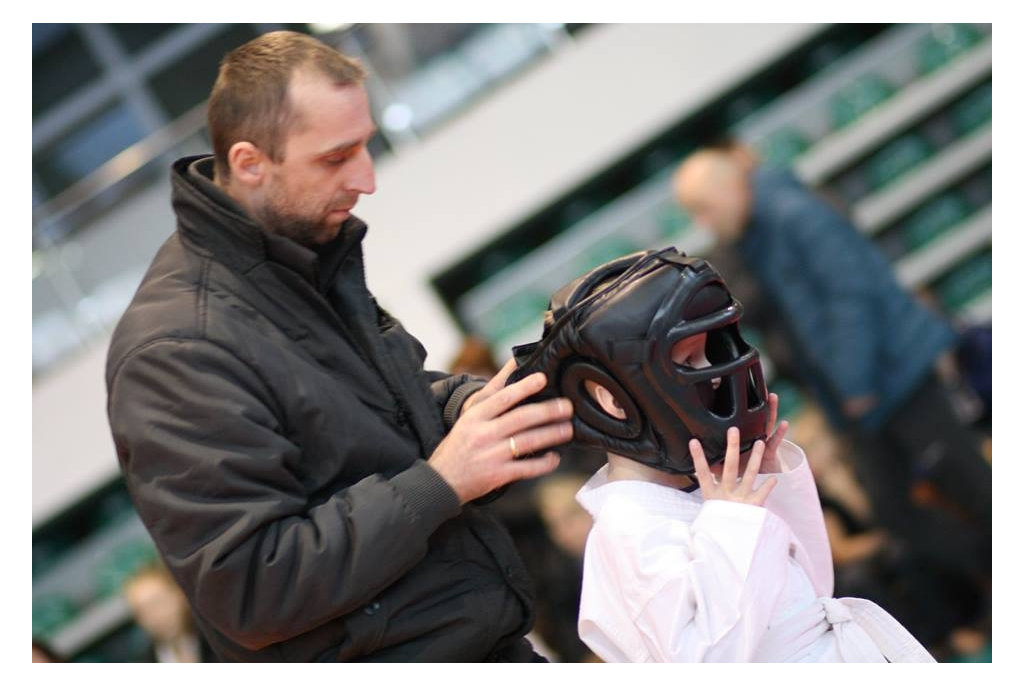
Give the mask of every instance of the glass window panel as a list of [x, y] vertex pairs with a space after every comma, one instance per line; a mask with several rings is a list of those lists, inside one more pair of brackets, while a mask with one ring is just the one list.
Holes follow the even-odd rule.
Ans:
[[207, 99], [216, 77], [221, 59], [227, 52], [259, 35], [251, 24], [235, 24], [227, 27], [186, 55], [156, 74], [149, 82], [156, 98], [171, 119], [176, 118]]
[[134, 116], [127, 104], [118, 102], [99, 112], [69, 134], [46, 147], [34, 157], [34, 172], [50, 196], [55, 195], [97, 168], [123, 150], [139, 140], [145, 132], [142, 126]]
[[116, 23], [110, 25], [126, 52], [130, 54], [136, 54], [141, 52], [170, 33], [182, 24], [140, 23]]
[[101, 71], [77, 31], [68, 25], [54, 24], [33, 24], [32, 109], [34, 118], [83, 87], [99, 79]]

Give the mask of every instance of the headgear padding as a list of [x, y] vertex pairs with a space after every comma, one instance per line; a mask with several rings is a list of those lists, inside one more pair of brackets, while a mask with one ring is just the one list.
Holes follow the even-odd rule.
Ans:
[[[551, 298], [541, 341], [513, 348], [518, 365], [508, 384], [540, 370], [546, 374], [548, 385], [529, 401], [565, 396], [573, 402], [574, 445], [612, 452], [668, 472], [690, 474], [694, 471], [687, 442], [698, 437], [711, 464], [724, 458], [726, 429], [731, 426], [739, 427], [742, 451], [766, 436], [768, 413], [767, 395], [758, 352], [743, 340], [737, 327], [743, 311], [716, 270], [707, 262], [669, 249], [632, 254], [600, 266], [559, 289]], [[695, 368], [673, 362], [672, 347], [679, 341], [706, 332], [705, 354], [711, 366]], [[626, 413], [622, 420], [606, 413], [585, 389], [587, 379], [605, 387]]]

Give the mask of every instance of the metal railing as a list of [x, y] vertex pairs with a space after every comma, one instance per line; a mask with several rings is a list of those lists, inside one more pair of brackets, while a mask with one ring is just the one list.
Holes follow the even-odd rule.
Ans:
[[150, 163], [164, 156], [204, 129], [206, 125], [206, 101], [203, 101], [175, 120], [119, 153], [95, 170], [49, 200], [33, 210], [33, 235], [42, 243], [39, 247], [49, 247], [79, 227], [82, 222], [74, 220], [76, 215], [86, 209], [96, 200], [127, 181]]

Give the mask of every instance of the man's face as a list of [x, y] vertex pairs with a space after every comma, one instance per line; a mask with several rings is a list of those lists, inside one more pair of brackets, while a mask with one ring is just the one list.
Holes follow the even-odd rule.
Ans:
[[714, 233], [719, 239], [728, 244], [737, 241], [744, 231], [750, 208], [750, 191], [744, 175], [736, 169], [705, 165], [689, 170], [677, 191], [677, 196], [680, 203], [693, 219], [695, 224]]
[[255, 216], [267, 229], [286, 236], [308, 247], [325, 244], [334, 238], [362, 194], [372, 194], [375, 190], [374, 167], [367, 146], [376, 129], [371, 117], [367, 94], [361, 85], [336, 86], [318, 75], [297, 72], [289, 86], [289, 95], [298, 116], [298, 124], [291, 129], [284, 144], [284, 158], [279, 164], [268, 160], [268, 175], [254, 204]]

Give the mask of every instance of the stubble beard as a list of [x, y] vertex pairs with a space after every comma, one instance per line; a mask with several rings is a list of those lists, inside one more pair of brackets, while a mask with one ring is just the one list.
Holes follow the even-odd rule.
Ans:
[[269, 232], [286, 237], [310, 249], [314, 249], [333, 238], [335, 234], [329, 233], [321, 220], [314, 220], [307, 217], [278, 209], [271, 203], [266, 203], [256, 211], [258, 222]]

